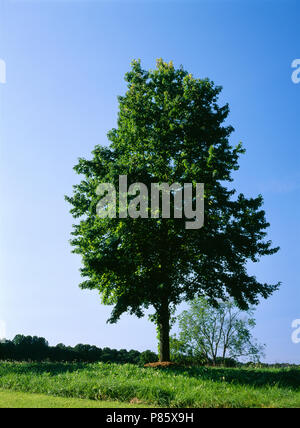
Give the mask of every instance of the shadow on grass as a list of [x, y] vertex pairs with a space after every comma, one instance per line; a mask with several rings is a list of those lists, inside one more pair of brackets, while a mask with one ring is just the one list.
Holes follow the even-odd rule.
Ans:
[[77, 370], [94, 371], [95, 369], [92, 365], [84, 363], [68, 363], [40, 362], [36, 362], [28, 363], [21, 362], [19, 363], [15, 362], [13, 363], [4, 363], [4, 365], [0, 366], [0, 375], [2, 370], [6, 372], [10, 371], [9, 372], [17, 374], [28, 374], [29, 372], [35, 374], [39, 374], [48, 373], [53, 376], [60, 374], [76, 372]]
[[[256, 387], [277, 386], [280, 388], [287, 388], [295, 390], [300, 390], [300, 369], [294, 368], [283, 368], [279, 369], [269, 368], [235, 368], [213, 367], [170, 367], [162, 368], [158, 367], [156, 368], [147, 368], [147, 370], [161, 370], [164, 374], [181, 375], [191, 378], [219, 382], [223, 382], [231, 384]], [[94, 364], [80, 363], [60, 363], [42, 362], [36, 363], [4, 363], [0, 365], [0, 376], [7, 373], [24, 374], [32, 373], [33, 374], [39, 374], [48, 373], [53, 376], [69, 372], [70, 373], [82, 370], [92, 372], [97, 370]]]
[[213, 367], [209, 367], [175, 368], [169, 367], [167, 368], [159, 368], [154, 370], [161, 370], [168, 373], [184, 375], [191, 378], [220, 382], [225, 382], [238, 385], [246, 385], [255, 387], [276, 386], [283, 388], [289, 388], [295, 390], [300, 390], [300, 369], [290, 368], [277, 369], [269, 368], [235, 368]]

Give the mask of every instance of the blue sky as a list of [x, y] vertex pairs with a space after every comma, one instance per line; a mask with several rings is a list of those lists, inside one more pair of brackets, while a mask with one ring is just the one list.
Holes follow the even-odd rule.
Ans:
[[1, 194], [0, 243], [0, 320], [5, 321], [7, 338], [12, 338], [16, 333], [44, 336], [53, 344], [63, 342], [67, 344], [88, 343], [103, 347], [156, 350], [155, 327], [147, 320], [124, 315], [117, 325], [105, 324], [111, 309], [102, 305], [96, 292], [78, 289], [80, 258], [71, 254], [68, 242], [73, 221], [63, 197], [78, 179], [72, 169], [78, 157], [88, 157], [95, 144], [107, 144], [106, 132], [117, 124], [117, 96], [125, 91], [124, 75], [132, 59], [141, 58], [144, 68], [154, 68], [156, 58], [162, 58], [186, 69], [198, 77], [208, 77], [223, 88], [221, 102], [229, 102], [231, 109], [229, 121], [236, 129], [231, 138], [233, 145], [242, 140], [247, 152], [240, 160], [241, 169], [235, 175], [235, 188], [249, 196], [264, 195], [266, 215], [270, 222], [269, 237], [282, 251], [248, 268], [262, 281], [272, 283], [283, 281], [281, 289], [257, 307], [255, 337], [267, 345], [267, 361], [300, 362], [300, 346], [291, 342], [292, 320], [300, 318], [299, 263], [299, 209], [300, 173], [299, 169], [300, 105], [300, 85], [292, 83], [292, 60], [300, 57], [299, 2], [295, 1], [91, 1], [18, 1], [0, 0], [0, 56], [7, 64], [7, 84], [0, 84], [0, 190]]

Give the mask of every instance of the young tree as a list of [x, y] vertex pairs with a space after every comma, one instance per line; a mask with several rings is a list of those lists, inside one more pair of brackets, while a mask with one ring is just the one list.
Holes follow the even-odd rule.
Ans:
[[[127, 93], [119, 98], [119, 110], [117, 127], [108, 133], [109, 147], [95, 146], [91, 160], [81, 158], [74, 168], [83, 178], [80, 184], [74, 185], [74, 195], [65, 199], [72, 204], [71, 214], [76, 218], [81, 218], [80, 222], [74, 226], [72, 244], [74, 251], [82, 256], [83, 265], [81, 272], [85, 279], [80, 286], [84, 289], [96, 289], [100, 292], [103, 304], [114, 305], [109, 322], [116, 322], [123, 312], [128, 312], [141, 317], [147, 308], [154, 307], [155, 313], [153, 317], [160, 331], [160, 360], [165, 361], [170, 359], [169, 347], [170, 313], [177, 304], [198, 295], [207, 295], [213, 305], [230, 295], [234, 297], [241, 308], [247, 309], [249, 304], [256, 304], [260, 296], [267, 298], [279, 285], [260, 284], [255, 277], [247, 274], [246, 264], [249, 259], [256, 263], [261, 256], [275, 253], [278, 249], [272, 248], [270, 242], [264, 240], [268, 226], [262, 206], [262, 196], [248, 199], [242, 194], [234, 198], [235, 191], [227, 188], [226, 183], [232, 181], [231, 172], [238, 170], [238, 156], [244, 152], [240, 143], [233, 148], [228, 141], [233, 128], [223, 124], [229, 113], [229, 105], [219, 106], [217, 100], [221, 89], [209, 80], [195, 78], [182, 68], [177, 69], [171, 64], [158, 59], [156, 69], [148, 71], [143, 70], [139, 61], [133, 61], [131, 70], [124, 76], [128, 86]], [[143, 183], [150, 189], [150, 183], [192, 183], [194, 190], [197, 183], [205, 183], [205, 226], [199, 229], [185, 229], [185, 218], [140, 218], [119, 218], [120, 211], [117, 205], [117, 218], [101, 218], [97, 216], [96, 207], [99, 200], [95, 190], [100, 183], [112, 183], [118, 192], [119, 175], [127, 175], [128, 185], [137, 182]]]
[[263, 355], [264, 346], [257, 343], [252, 336], [251, 331], [256, 325], [253, 315], [253, 308], [243, 312], [235, 305], [233, 301], [220, 302], [218, 308], [212, 307], [205, 298], [199, 297], [190, 302], [189, 310], [184, 311], [179, 317], [179, 338], [174, 337], [173, 340], [179, 351], [195, 358], [204, 356], [207, 361], [212, 361], [215, 366], [219, 358], [224, 363], [227, 357], [235, 359], [243, 357], [252, 358], [253, 361], [258, 361]]

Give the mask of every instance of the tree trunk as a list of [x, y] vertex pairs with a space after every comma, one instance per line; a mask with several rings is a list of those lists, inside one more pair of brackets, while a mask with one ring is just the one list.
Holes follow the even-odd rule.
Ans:
[[160, 350], [160, 354], [159, 358], [160, 362], [166, 361], [170, 361], [170, 345], [169, 341], [170, 341], [169, 335], [170, 331], [170, 314], [168, 304], [168, 302], [164, 302], [161, 306], [159, 315], [158, 320], [159, 328]]

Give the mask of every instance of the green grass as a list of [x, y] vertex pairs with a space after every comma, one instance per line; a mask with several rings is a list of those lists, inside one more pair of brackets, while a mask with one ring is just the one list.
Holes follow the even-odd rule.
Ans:
[[128, 364], [123, 365], [102, 363], [90, 364], [20, 363], [6, 363], [0, 363], [0, 390], [11, 390], [59, 397], [85, 399], [99, 401], [116, 401], [124, 403], [128, 403], [133, 399], [149, 405], [165, 407], [300, 407], [300, 368], [295, 368], [221, 368], [203, 367], [186, 369], [182, 368], [169, 368], [165, 369], [143, 368]]
[[132, 404], [113, 401], [99, 401], [83, 399], [69, 398], [49, 396], [41, 394], [26, 393], [13, 391], [0, 391], [0, 408], [135, 408], [148, 407], [140, 404]]

